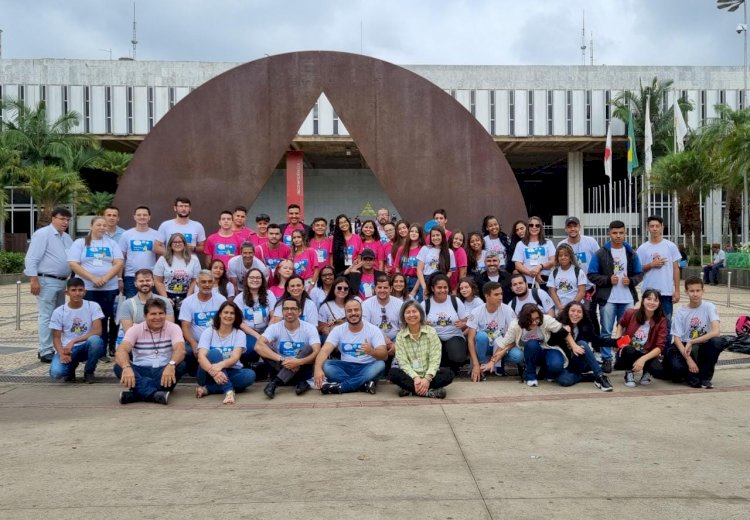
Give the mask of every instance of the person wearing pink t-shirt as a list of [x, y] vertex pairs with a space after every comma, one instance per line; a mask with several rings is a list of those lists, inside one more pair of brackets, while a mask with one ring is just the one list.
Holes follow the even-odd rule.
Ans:
[[301, 209], [299, 205], [293, 203], [288, 206], [287, 211], [287, 223], [281, 225], [280, 227], [282, 234], [282, 240], [285, 245], [291, 246], [292, 242], [292, 235], [293, 231], [298, 230], [302, 231], [305, 237], [309, 236], [310, 232], [310, 228], [301, 221]]
[[292, 259], [294, 266], [295, 273], [305, 280], [305, 289], [310, 292], [317, 282], [319, 272], [319, 268], [315, 251], [307, 246], [307, 241], [302, 230], [296, 230], [292, 232]]
[[220, 215], [219, 224], [219, 231], [209, 236], [204, 245], [204, 252], [206, 264], [210, 264], [214, 260], [221, 260], [226, 268], [229, 260], [240, 253], [240, 250], [243, 240], [232, 231], [233, 215], [230, 211], [222, 211]]
[[369, 248], [375, 253], [375, 269], [379, 271], [383, 271], [385, 262], [385, 253], [379, 232], [376, 227], [376, 223], [372, 220], [366, 220], [362, 225], [360, 232], [360, 237], [362, 241], [363, 250]]
[[279, 225], [275, 224], [270, 224], [267, 231], [268, 237], [268, 242], [257, 247], [256, 250], [256, 256], [263, 261], [272, 272], [282, 260], [290, 258], [291, 252], [289, 247], [281, 243], [282, 234]]
[[256, 230], [255, 241], [253, 242], [256, 247], [260, 245], [266, 244], [268, 241], [268, 228], [271, 222], [270, 216], [264, 213], [262, 213], [257, 215], [255, 219], [256, 225]]
[[331, 265], [331, 261], [332, 241], [331, 237], [326, 236], [326, 232], [328, 225], [325, 218], [318, 217], [313, 220], [311, 228], [312, 230], [312, 235], [309, 241], [309, 246], [315, 251], [319, 269]]
[[233, 225], [232, 226], [232, 230], [235, 235], [241, 238], [241, 242], [249, 242], [257, 246], [257, 236], [255, 232], [246, 226], [247, 209], [243, 206], [236, 206], [232, 216]]
[[418, 261], [417, 257], [419, 252], [425, 244], [424, 235], [421, 226], [415, 223], [409, 226], [408, 237], [406, 242], [408, 246], [399, 248], [394, 263], [398, 266], [397, 268], [406, 278], [408, 292], [411, 292], [418, 282], [417, 271]]
[[455, 230], [450, 240], [450, 246], [454, 254], [456, 269], [450, 273], [450, 286], [452, 293], [456, 294], [458, 289], [459, 281], [466, 276], [468, 261], [466, 251], [463, 246], [464, 242], [464, 236], [463, 232], [459, 230]]
[[294, 274], [294, 263], [290, 260], [287, 259], [280, 261], [273, 273], [273, 275], [269, 281], [269, 291], [278, 299], [283, 295], [286, 283]]

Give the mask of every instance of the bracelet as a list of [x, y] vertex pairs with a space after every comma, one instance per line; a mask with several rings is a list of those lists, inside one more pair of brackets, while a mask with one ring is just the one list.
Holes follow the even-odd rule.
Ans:
[[122, 370], [129, 368], [133, 369], [132, 368], [132, 366], [131, 365], [127, 365], [121, 368], [124, 369]]

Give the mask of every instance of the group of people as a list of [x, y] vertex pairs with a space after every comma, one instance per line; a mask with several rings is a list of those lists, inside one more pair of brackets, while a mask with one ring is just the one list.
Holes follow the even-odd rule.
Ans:
[[[508, 236], [495, 216], [485, 216], [480, 233], [449, 229], [447, 211], [438, 208], [424, 225], [391, 220], [388, 209], [379, 209], [376, 219], [363, 221], [357, 234], [346, 214], [335, 217], [333, 233], [323, 216], [303, 224], [300, 207], [292, 203], [287, 210], [287, 221], [279, 226], [264, 214], [256, 216], [256, 230], [247, 227], [245, 207], [219, 212], [218, 231], [207, 236], [203, 225], [190, 218], [191, 200], [179, 196], [174, 203], [174, 218], [152, 229], [150, 209], [142, 205], [134, 210], [134, 228], [119, 228], [119, 209], [111, 207], [92, 219], [89, 235], [73, 241], [66, 232], [71, 215], [64, 207], [52, 210], [52, 223], [33, 234], [24, 269], [39, 303], [39, 360], [51, 363], [50, 376], [74, 382], [77, 364], [85, 362], [84, 381], [92, 383], [98, 362], [115, 362], [114, 371], [124, 387], [119, 402], [149, 401], [166, 404], [175, 385], [186, 372], [197, 377], [196, 398], [221, 393], [227, 405], [259, 378], [269, 378], [262, 392], [272, 400], [280, 386], [293, 386], [298, 396], [315, 387], [325, 395], [357, 391], [376, 393], [378, 380], [385, 376], [399, 387], [399, 395], [445, 398], [447, 386], [468, 361], [471, 382], [485, 381], [489, 373], [504, 377], [507, 365], [513, 365], [529, 387], [544, 378], [566, 387], [587, 380], [605, 392], [613, 389], [606, 374], [624, 369], [624, 386], [650, 383], [652, 376], [709, 389], [721, 346], [716, 308], [702, 299], [703, 281], [689, 277], [684, 283], [689, 302], [673, 314], [673, 305], [680, 300], [679, 250], [664, 237], [661, 217], [648, 217], [650, 240], [635, 250], [628, 244], [624, 223], [613, 220], [604, 246], [583, 234], [576, 216], [565, 221], [566, 238], [556, 246], [544, 236], [543, 222], [537, 217], [515, 222]], [[640, 304], [635, 286], [641, 285]]]

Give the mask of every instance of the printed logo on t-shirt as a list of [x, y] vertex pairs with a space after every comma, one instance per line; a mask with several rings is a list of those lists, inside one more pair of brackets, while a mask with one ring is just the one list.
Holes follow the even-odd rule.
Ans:
[[452, 324], [452, 320], [451, 320], [450, 316], [443, 312], [439, 312], [437, 316], [435, 323], [439, 326], [448, 326]]
[[204, 312], [200, 311], [202, 312], [197, 312], [193, 313], [193, 324], [200, 326], [207, 326], [216, 314], [216, 311], [210, 311]]
[[111, 252], [109, 247], [102, 247], [88, 246], [86, 248], [86, 252], [85, 256], [88, 258], [92, 258], [99, 259], [112, 256]]
[[524, 253], [529, 265], [533, 266], [540, 265], [545, 254], [545, 248], [542, 246], [538, 246], [536, 247], [526, 247]]
[[292, 240], [292, 239], [291, 235], [284, 235], [283, 238], [283, 243], [288, 246], [291, 246]]
[[579, 252], [575, 254], [579, 267], [587, 263], [587, 257], [586, 252]]
[[644, 350], [643, 346], [647, 343], [648, 331], [643, 327], [639, 327], [637, 331], [633, 335], [631, 344], [639, 351], [643, 351]]
[[148, 252], [153, 251], [153, 241], [149, 240], [130, 240], [130, 252]]
[[300, 259], [302, 260], [295, 261], [294, 264], [294, 268], [295, 272], [297, 275], [301, 275], [307, 271], [309, 263], [307, 259]]
[[296, 357], [299, 352], [303, 347], [304, 343], [300, 342], [282, 341], [279, 345], [280, 354], [286, 357]]
[[407, 257], [403, 257], [402, 260], [402, 264], [403, 268], [416, 268], [418, 264], [418, 258], [414, 256], [409, 256]]
[[191, 233], [183, 233], [183, 235], [187, 244], [189, 245], [193, 245], [193, 234]]
[[342, 352], [351, 356], [360, 357], [364, 356], [365, 354], [362, 349], [362, 343], [350, 343], [342, 342], [341, 345], [341, 350]]
[[324, 249], [316, 249], [317, 260], [320, 264], [326, 261], [328, 257], [328, 251]]
[[438, 258], [434, 258], [430, 260], [429, 265], [430, 268], [433, 269], [437, 270], [439, 265], [439, 260]]
[[219, 256], [234, 256], [236, 253], [236, 244], [216, 244], [216, 254]]
[[562, 278], [562, 279], [557, 280], [557, 290], [563, 292], [568, 292], [574, 290], [574, 288], [570, 280], [566, 278]]
[[359, 290], [362, 295], [366, 298], [372, 297], [374, 293], [375, 283], [361, 282]]
[[265, 261], [266, 265], [272, 270], [276, 268], [276, 266], [283, 260], [279, 258], [267, 258]]
[[79, 317], [74, 317], [70, 329], [70, 333], [75, 334], [73, 335], [79, 336], [83, 335], [88, 332], [89, 328], [87, 324]]
[[189, 273], [184, 270], [175, 270], [172, 275], [172, 279], [167, 283], [167, 291], [171, 293], [178, 294], [186, 293], [189, 285]]
[[614, 258], [613, 269], [615, 274], [617, 274], [621, 272], [625, 272], [625, 265], [621, 258]]
[[495, 340], [498, 336], [498, 322], [493, 319], [488, 322], [484, 330], [490, 340]]
[[346, 247], [345, 254], [345, 265], [349, 266], [352, 265], [353, 261], [354, 247], [353, 245], [349, 245]]
[[231, 355], [234, 349], [234, 346], [211, 346], [210, 348], [214, 350], [218, 350], [222, 355], [223, 359], [228, 359]]
[[689, 337], [693, 339], [697, 338], [707, 333], [708, 331], [707, 326], [703, 325], [699, 317], [695, 316], [691, 318], [689, 324], [689, 328], [690, 332]]

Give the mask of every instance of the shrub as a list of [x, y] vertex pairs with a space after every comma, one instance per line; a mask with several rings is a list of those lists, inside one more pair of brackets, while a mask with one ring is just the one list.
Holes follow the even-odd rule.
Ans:
[[0, 274], [19, 273], [23, 271], [24, 267], [24, 261], [25, 255], [17, 252], [12, 252], [0, 251]]

